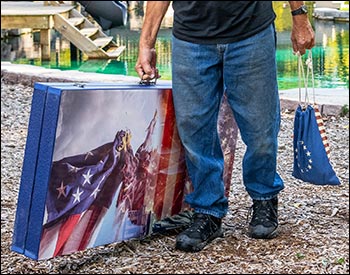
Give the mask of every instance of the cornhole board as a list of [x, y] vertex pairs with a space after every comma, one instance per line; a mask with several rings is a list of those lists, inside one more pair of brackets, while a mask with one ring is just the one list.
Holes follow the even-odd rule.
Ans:
[[[148, 235], [154, 232], [159, 222], [192, 211], [184, 201], [184, 196], [191, 191], [191, 184], [187, 174], [183, 148], [179, 139], [176, 126], [171, 85], [161, 85], [81, 83], [35, 83], [27, 135], [12, 243], [11, 249], [32, 259], [40, 260], [68, 254], [94, 247]], [[225, 159], [224, 180], [227, 196], [229, 192], [238, 130], [231, 111], [224, 96], [220, 111], [218, 127]]]

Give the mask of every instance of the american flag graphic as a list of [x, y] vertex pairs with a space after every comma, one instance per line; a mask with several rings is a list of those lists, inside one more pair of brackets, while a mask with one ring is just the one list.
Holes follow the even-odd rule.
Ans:
[[294, 152], [293, 176], [306, 182], [309, 182], [318, 185], [339, 185], [340, 181], [335, 172], [329, 160], [329, 145], [322, 117], [318, 109], [316, 103], [314, 106], [310, 105], [303, 107], [299, 105], [295, 112], [293, 146]]
[[[37, 175], [44, 172], [45, 176], [35, 177], [46, 184], [35, 185], [37, 192], [43, 191], [40, 201], [34, 201], [32, 196], [30, 203], [20, 206], [40, 210], [37, 216], [30, 215], [29, 220], [36, 221], [25, 226], [23, 237], [27, 240], [34, 240], [23, 248], [29, 252], [20, 252], [32, 258], [40, 260], [68, 254], [89, 248], [143, 236], [151, 233], [156, 222], [185, 213], [191, 212], [190, 206], [184, 202], [184, 197], [193, 190], [187, 171], [183, 147], [178, 136], [171, 88], [150, 88], [145, 91], [138, 88], [122, 86], [125, 88], [107, 89], [86, 89], [62, 90], [59, 94], [57, 89], [53, 90], [52, 100], [57, 108], [53, 116], [49, 110], [45, 110], [49, 119], [50, 131], [45, 128], [45, 135], [50, 136], [50, 144], [44, 144], [43, 148], [54, 151], [44, 156], [50, 159], [44, 171], [36, 170]], [[225, 160], [224, 175], [225, 190], [228, 197], [230, 188], [235, 149], [238, 130], [225, 96], [218, 119], [218, 128]], [[34, 238], [27, 232], [38, 233]], [[43, 143], [39, 136], [39, 143]]]
[[[175, 124], [174, 109], [170, 90], [165, 90], [162, 94], [161, 103], [146, 131], [144, 141], [134, 154], [131, 144], [132, 134], [130, 130], [119, 130], [116, 134], [114, 140], [85, 153], [69, 157], [53, 162], [46, 203], [46, 208], [39, 254], [39, 259], [49, 258], [70, 253], [99, 245], [141, 236], [150, 233], [151, 222], [181, 212], [189, 207], [183, 203], [183, 197], [190, 189], [185, 167], [184, 154]], [[154, 147], [154, 129], [157, 123], [161, 123], [163, 127], [161, 142], [158, 147]], [[109, 236], [101, 236], [108, 226]]]

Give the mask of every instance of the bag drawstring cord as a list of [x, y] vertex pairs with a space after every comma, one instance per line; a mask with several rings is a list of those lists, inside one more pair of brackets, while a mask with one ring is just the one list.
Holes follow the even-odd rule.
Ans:
[[313, 51], [309, 50], [308, 57], [305, 63], [306, 65], [307, 71], [305, 77], [305, 72], [302, 59], [302, 55], [299, 52], [297, 53], [298, 57], [298, 65], [299, 85], [299, 104], [301, 105], [302, 101], [301, 100], [302, 89], [302, 85], [301, 81], [303, 80], [303, 84], [305, 88], [305, 97], [304, 104], [308, 105], [309, 104], [308, 85], [310, 73], [311, 71], [311, 76], [313, 95], [313, 102], [315, 105], [315, 87], [314, 76], [313, 67], [312, 56], [312, 52]]

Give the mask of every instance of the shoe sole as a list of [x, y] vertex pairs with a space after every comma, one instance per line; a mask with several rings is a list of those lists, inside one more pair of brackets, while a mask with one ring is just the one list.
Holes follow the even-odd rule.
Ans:
[[248, 236], [255, 239], [272, 239], [276, 237], [277, 237], [278, 233], [278, 228], [277, 228], [269, 234], [267, 235], [256, 235], [250, 232], [248, 232]]
[[197, 244], [195, 246], [193, 245], [184, 245], [183, 242], [176, 242], [176, 249], [181, 250], [185, 252], [197, 252], [201, 251], [204, 247], [216, 238], [221, 237], [223, 237], [223, 233], [222, 229], [221, 229], [216, 232], [210, 237], [205, 241]]

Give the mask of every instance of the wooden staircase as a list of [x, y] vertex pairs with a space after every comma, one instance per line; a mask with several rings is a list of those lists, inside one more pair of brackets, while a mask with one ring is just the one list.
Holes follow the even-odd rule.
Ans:
[[[70, 11], [68, 16], [64, 16], [60, 14], [55, 14], [53, 18], [54, 20], [54, 28], [73, 44], [90, 58], [93, 59], [113, 59], [118, 58], [125, 48], [125, 46], [118, 46], [113, 40], [113, 36], [108, 36], [102, 31], [100, 27], [90, 21], [75, 8]], [[52, 5], [60, 5], [62, 1], [48, 1]]]

